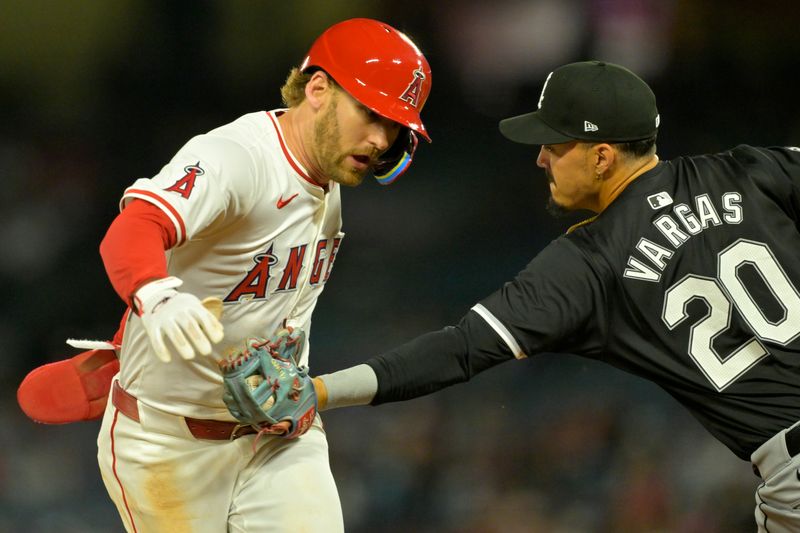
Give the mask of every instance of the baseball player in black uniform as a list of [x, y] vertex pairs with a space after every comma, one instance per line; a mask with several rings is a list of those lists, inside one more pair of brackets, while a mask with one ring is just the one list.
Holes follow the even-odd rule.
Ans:
[[659, 161], [654, 148], [659, 121], [655, 97], [646, 83], [624, 67], [598, 61], [565, 64], [548, 75], [535, 112], [503, 120], [499, 129], [510, 141], [541, 146], [537, 162], [549, 179], [552, 205], [565, 210], [590, 210], [597, 215], [573, 227], [538, 254], [517, 277], [475, 305], [457, 324], [425, 335], [349, 369], [314, 378], [320, 408], [407, 400], [464, 381], [497, 364], [546, 352], [572, 353], [602, 361], [656, 383], [683, 404], [709, 431], [739, 457], [750, 462], [762, 482], [757, 487], [755, 516], [760, 532], [800, 532], [800, 417], [800, 216], [800, 149], [789, 147], [759, 148], [742, 145], [723, 153]]

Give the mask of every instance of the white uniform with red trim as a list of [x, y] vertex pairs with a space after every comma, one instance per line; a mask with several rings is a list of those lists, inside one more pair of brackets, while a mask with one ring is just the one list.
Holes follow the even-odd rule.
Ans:
[[[137, 180], [124, 194], [122, 204], [139, 197], [160, 207], [175, 225], [178, 244], [167, 253], [168, 273], [185, 281], [180, 290], [202, 298], [212, 296], [223, 298], [225, 339], [213, 348], [218, 359], [248, 336], [267, 337], [284, 324], [310, 331], [311, 315], [331, 271], [342, 237], [339, 185], [331, 181], [327, 191], [314, 183], [287, 147], [277, 119], [283, 110], [247, 114], [231, 123], [191, 139], [154, 178]], [[124, 330], [118, 379], [123, 389], [137, 398], [141, 424], [121, 414], [110, 401], [98, 441], [101, 473], [129, 531], [338, 531], [343, 529], [340, 505], [328, 463], [326, 440], [319, 419], [308, 433], [293, 441], [264, 436], [254, 446], [253, 434], [231, 441], [213, 441], [193, 438], [183, 417], [210, 420], [235, 421], [222, 401], [222, 379], [214, 357], [175, 358], [164, 364], [153, 354], [140, 318], [132, 312]], [[308, 363], [308, 342], [301, 363]]]

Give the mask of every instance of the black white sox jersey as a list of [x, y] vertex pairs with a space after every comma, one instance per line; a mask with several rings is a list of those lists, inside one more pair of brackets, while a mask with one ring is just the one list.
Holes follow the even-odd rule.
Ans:
[[741, 146], [722, 154], [680, 158], [660, 164], [631, 183], [600, 216], [550, 243], [516, 278], [475, 306], [457, 326], [423, 336], [397, 349], [368, 361], [378, 375], [379, 391], [374, 403], [411, 398], [460, 381], [503, 361], [546, 352], [566, 352], [597, 359], [657, 383], [689, 409], [710, 432], [744, 460], [770, 436], [800, 419], [800, 196], [800, 150], [793, 148], [757, 148]]

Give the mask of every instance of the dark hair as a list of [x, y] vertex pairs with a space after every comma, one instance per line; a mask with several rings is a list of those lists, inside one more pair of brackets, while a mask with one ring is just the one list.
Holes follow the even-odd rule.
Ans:
[[639, 158], [651, 155], [655, 153], [657, 135], [644, 139], [619, 143], [611, 143], [621, 152], [625, 155], [635, 158]]

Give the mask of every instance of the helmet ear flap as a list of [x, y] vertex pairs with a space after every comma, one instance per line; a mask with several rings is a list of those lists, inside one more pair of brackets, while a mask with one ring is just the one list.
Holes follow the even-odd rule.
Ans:
[[418, 144], [418, 137], [413, 131], [406, 127], [403, 127], [393, 145], [383, 154], [374, 168], [373, 173], [376, 180], [382, 185], [388, 185], [392, 183], [404, 173], [409, 167]]

